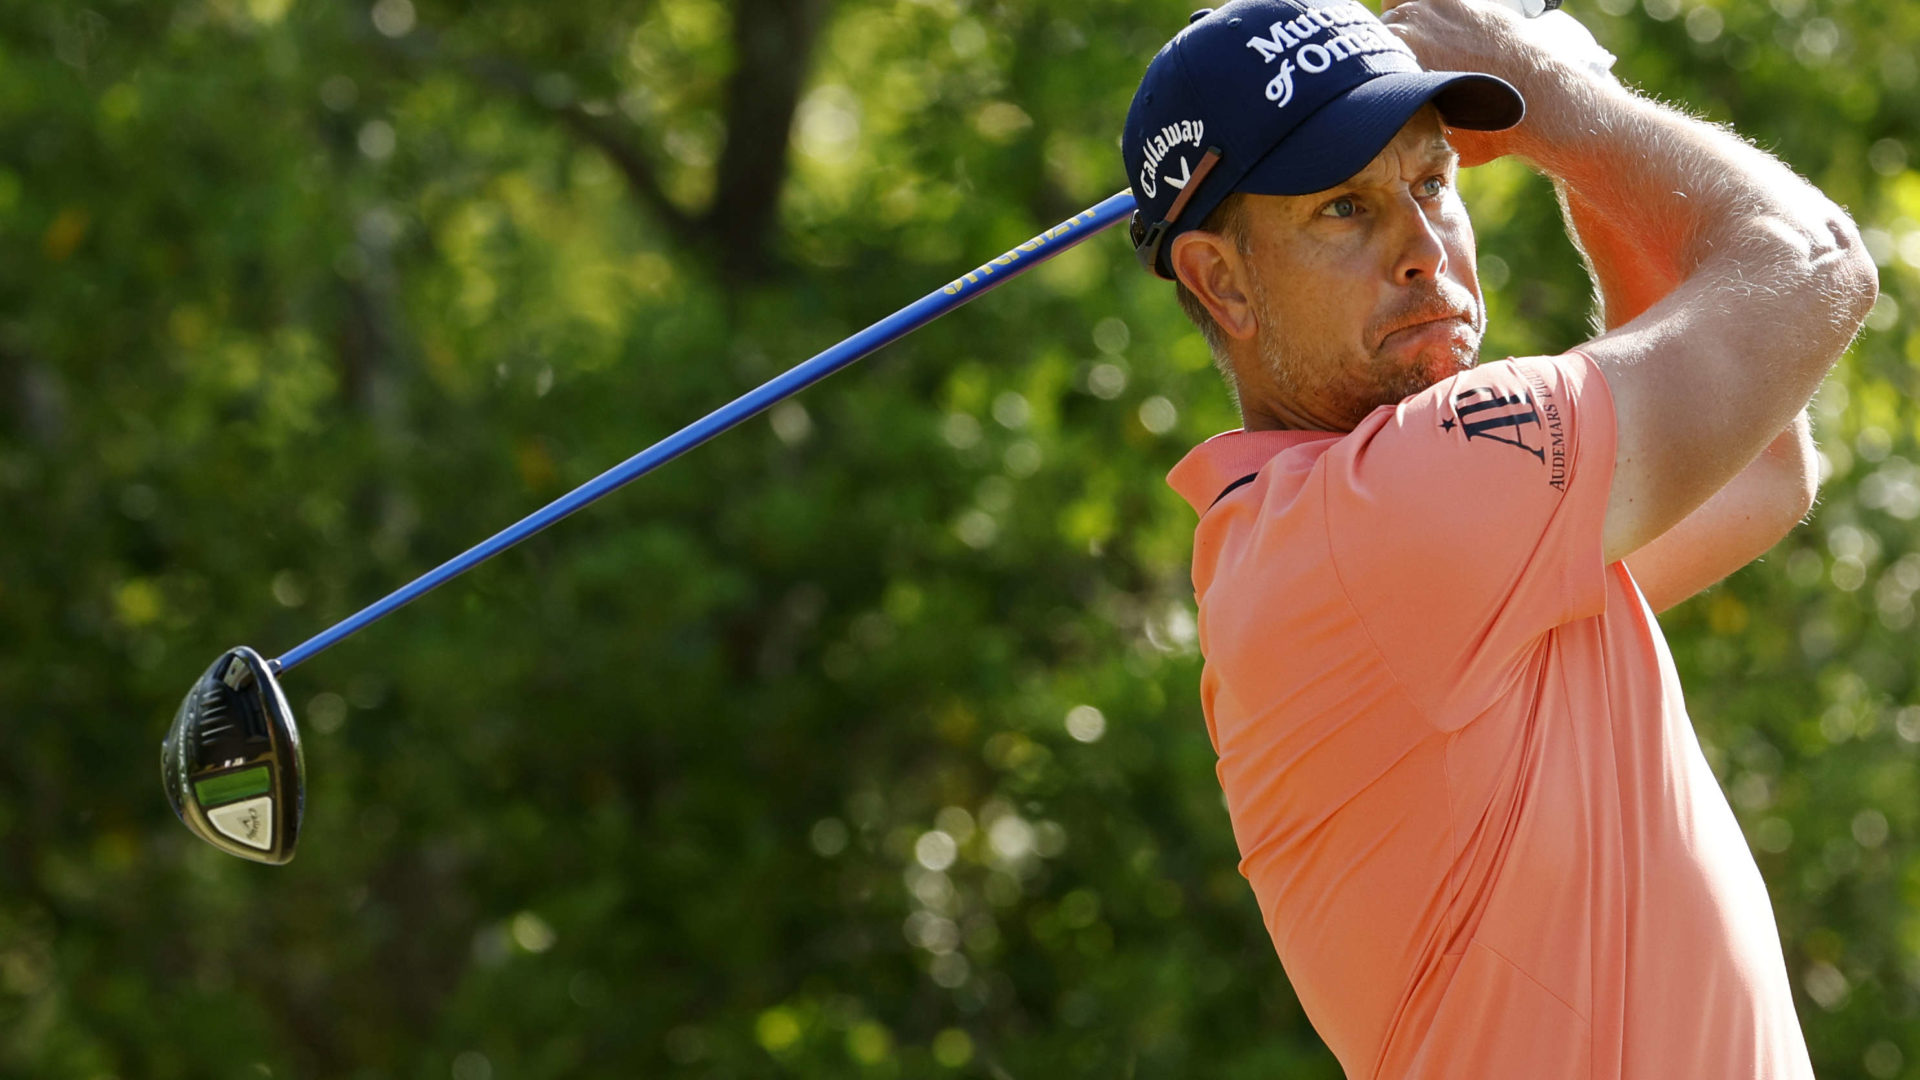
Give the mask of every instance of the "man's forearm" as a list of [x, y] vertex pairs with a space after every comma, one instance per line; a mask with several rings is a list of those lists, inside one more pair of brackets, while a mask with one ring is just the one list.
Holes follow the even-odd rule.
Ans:
[[[1596, 333], [1611, 330], [1632, 320], [1674, 289], [1686, 276], [1685, 262], [1677, 243], [1690, 227], [1684, 218], [1702, 209], [1679, 192], [1655, 196], [1650, 212], [1621, 216], [1621, 207], [1604, 204], [1634, 201], [1625, 190], [1640, 186], [1649, 195], [1661, 188], [1657, 178], [1621, 176], [1614, 171], [1598, 186], [1590, 178], [1578, 185], [1559, 176], [1552, 177], [1570, 235], [1583, 258], [1597, 293]], [[1606, 88], [1581, 88], [1573, 92], [1598, 97], [1606, 95]], [[1661, 213], [1663, 203], [1677, 199], [1681, 204]]]
[[1685, 279], [1669, 252], [1646, 248], [1587, 199], [1562, 182], [1554, 184], [1570, 236], [1583, 259], [1596, 291], [1596, 306], [1593, 330], [1595, 334], [1618, 328], [1645, 311]]
[[1651, 608], [1659, 613], [1706, 589], [1771, 549], [1808, 515], [1818, 486], [1818, 461], [1806, 412], [1802, 412], [1746, 469], [1685, 519], [1625, 559]]
[[1552, 178], [1600, 296], [1603, 331], [1630, 322], [1712, 261], [1738, 269], [1726, 275], [1728, 288], [1745, 291], [1797, 286], [1811, 263], [1848, 245], [1849, 238], [1836, 235], [1825, 201], [1785, 165], [1728, 132], [1640, 96], [1610, 80], [1575, 70], [1543, 71], [1528, 100], [1541, 103], [1513, 148]]
[[[1719, 248], [1738, 245], [1741, 235], [1769, 217], [1812, 235], [1820, 231], [1821, 221], [1792, 222], [1799, 180], [1780, 164], [1730, 134], [1596, 80], [1584, 80], [1571, 93], [1587, 96], [1599, 120], [1621, 130], [1620, 150], [1637, 143], [1679, 153], [1631, 155], [1629, 167], [1603, 167], [1618, 158], [1602, 139], [1593, 139], [1585, 157], [1559, 149], [1549, 140], [1566, 136], [1548, 131], [1539, 140], [1571, 231], [1599, 294], [1597, 332], [1611, 331], [1633, 320], [1677, 288]], [[1715, 495], [1666, 532], [1637, 551], [1628, 562], [1654, 610], [1662, 611], [1705, 589], [1770, 549], [1810, 512], [1819, 474], [1807, 415], [1803, 410], [1754, 460]]]

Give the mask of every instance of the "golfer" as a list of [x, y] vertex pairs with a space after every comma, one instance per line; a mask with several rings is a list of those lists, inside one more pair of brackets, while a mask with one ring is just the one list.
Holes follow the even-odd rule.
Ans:
[[[1200, 515], [1192, 560], [1205, 665], [1200, 691], [1239, 850], [1274, 945], [1310, 1019], [1351, 1077], [1801, 1079], [1812, 1075], [1763, 878], [1695, 737], [1656, 615], [1765, 552], [1810, 510], [1816, 470], [1804, 408], [1876, 299], [1876, 273], [1847, 214], [1782, 164], [1731, 134], [1661, 106], [1553, 50], [1540, 27], [1487, 0], [1404, 0], [1377, 19], [1354, 0], [1236, 0], [1187, 25], [1150, 63], [1127, 120], [1122, 151], [1140, 209], [1132, 234], [1143, 261], [1177, 286], [1236, 397], [1245, 428], [1208, 439], [1169, 478]], [[1516, 155], [1553, 179], [1599, 293], [1599, 335], [1559, 354], [1477, 363], [1486, 320], [1471, 225], [1455, 188], [1459, 168]]]

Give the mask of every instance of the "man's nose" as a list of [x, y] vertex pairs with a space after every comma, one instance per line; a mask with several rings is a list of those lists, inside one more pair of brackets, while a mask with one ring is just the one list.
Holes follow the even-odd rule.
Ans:
[[1399, 254], [1392, 275], [1395, 284], [1410, 285], [1424, 278], [1434, 278], [1446, 273], [1448, 262], [1445, 243], [1437, 222], [1430, 218], [1425, 207], [1409, 196], [1394, 207], [1399, 219]]

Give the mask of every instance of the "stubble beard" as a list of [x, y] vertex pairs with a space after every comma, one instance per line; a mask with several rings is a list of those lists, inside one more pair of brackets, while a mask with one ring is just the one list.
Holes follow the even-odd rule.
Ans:
[[1475, 304], [1475, 323], [1469, 347], [1438, 352], [1422, 351], [1410, 363], [1379, 355], [1356, 356], [1358, 349], [1344, 349], [1325, 341], [1282, 341], [1281, 324], [1262, 280], [1255, 275], [1250, 283], [1259, 329], [1258, 351], [1261, 362], [1296, 405], [1314, 404], [1313, 411], [1326, 416], [1339, 430], [1351, 431], [1376, 407], [1395, 404], [1478, 364], [1485, 307]]

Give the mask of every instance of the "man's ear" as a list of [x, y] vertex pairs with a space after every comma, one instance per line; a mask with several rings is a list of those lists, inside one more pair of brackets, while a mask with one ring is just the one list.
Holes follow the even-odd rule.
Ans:
[[1249, 271], [1236, 245], [1227, 236], [1193, 228], [1178, 235], [1172, 242], [1169, 261], [1178, 279], [1201, 303], [1228, 337], [1240, 340], [1252, 340], [1258, 328], [1249, 286]]

